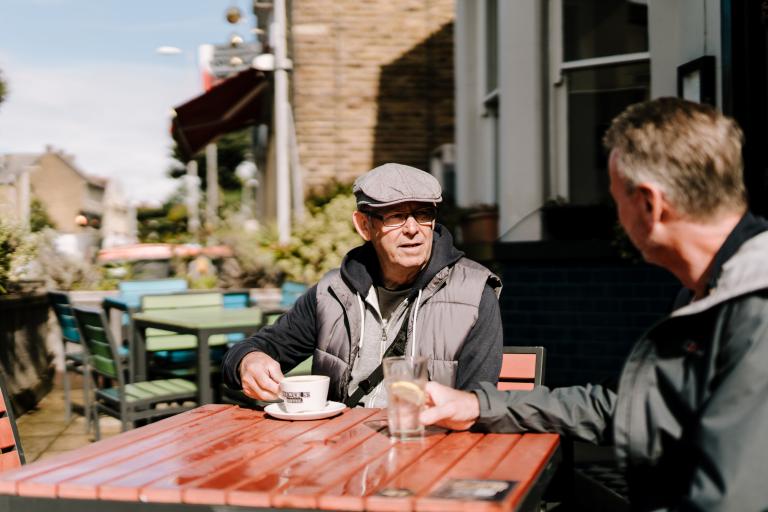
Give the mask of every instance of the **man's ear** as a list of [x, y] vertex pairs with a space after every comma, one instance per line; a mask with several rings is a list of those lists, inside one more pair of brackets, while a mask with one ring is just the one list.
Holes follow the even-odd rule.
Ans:
[[640, 210], [644, 220], [649, 226], [666, 219], [667, 209], [668, 205], [664, 198], [663, 194], [657, 185], [646, 183], [637, 184], [635, 192], [638, 194], [638, 200], [642, 202]]
[[371, 241], [371, 231], [370, 226], [369, 217], [362, 212], [357, 210], [353, 212], [352, 219], [354, 225], [356, 230], [361, 237], [366, 241]]

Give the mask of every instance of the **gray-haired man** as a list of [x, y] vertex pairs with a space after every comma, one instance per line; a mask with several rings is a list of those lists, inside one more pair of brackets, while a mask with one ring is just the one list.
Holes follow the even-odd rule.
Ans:
[[662, 98], [631, 106], [614, 120], [603, 141], [610, 152], [609, 165], [610, 191], [616, 203], [621, 224], [646, 261], [668, 269], [685, 285], [673, 312], [650, 327], [638, 341], [624, 365], [617, 392], [600, 385], [549, 389], [541, 387], [529, 392], [500, 392], [485, 384], [468, 394], [428, 382], [427, 389], [434, 406], [422, 413], [422, 421], [457, 429], [475, 427], [502, 432], [551, 431], [594, 442], [614, 444], [621, 464], [625, 466], [632, 510], [702, 510], [715, 511], [768, 510], [768, 493], [764, 469], [768, 456], [768, 301], [768, 221], [748, 213], [742, 174], [742, 132], [734, 121], [709, 107], [674, 98]]
[[241, 387], [248, 396], [264, 400], [275, 398], [284, 373], [308, 357], [313, 356], [312, 373], [331, 376], [329, 399], [372, 407], [386, 406], [386, 391], [372, 376], [390, 345], [399, 337], [405, 341], [404, 354], [427, 356], [430, 380], [463, 389], [475, 387], [482, 381], [497, 382], [501, 366], [503, 341], [498, 299], [501, 281], [486, 268], [466, 258], [455, 247], [448, 231], [436, 223], [437, 205], [442, 201], [440, 184], [429, 174], [409, 166], [389, 163], [373, 169], [356, 180], [354, 187], [358, 210], [353, 213], [353, 224], [365, 243], [349, 252], [339, 268], [328, 273], [314, 286], [273, 326], [267, 327], [228, 351], [223, 363], [225, 381], [232, 387]]

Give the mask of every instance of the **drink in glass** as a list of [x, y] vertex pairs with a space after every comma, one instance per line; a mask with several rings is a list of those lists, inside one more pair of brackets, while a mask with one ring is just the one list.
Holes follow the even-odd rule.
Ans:
[[420, 439], [423, 435], [424, 429], [419, 420], [419, 415], [424, 406], [426, 397], [424, 389], [427, 379], [427, 358], [422, 356], [414, 357], [389, 357], [384, 359], [384, 380], [388, 395], [388, 404], [387, 411], [390, 436], [398, 440]]

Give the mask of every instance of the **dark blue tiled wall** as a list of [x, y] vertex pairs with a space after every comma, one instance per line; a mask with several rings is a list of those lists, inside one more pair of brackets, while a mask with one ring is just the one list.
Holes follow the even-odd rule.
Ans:
[[504, 285], [500, 302], [506, 345], [543, 345], [547, 350], [545, 383], [552, 387], [605, 381], [619, 376], [624, 360], [633, 344], [645, 330], [668, 312], [680, 286], [677, 280], [665, 270], [642, 263], [632, 263], [621, 259], [607, 241], [549, 242], [497, 244], [491, 254], [468, 254], [489, 266], [501, 276]]
[[500, 300], [506, 345], [543, 345], [547, 350], [546, 382], [550, 387], [595, 382], [618, 376], [623, 362], [635, 340], [649, 327], [669, 310], [679, 285], [671, 275], [663, 270], [645, 265], [637, 265], [546, 262], [536, 264], [510, 262], [500, 264], [504, 286]]

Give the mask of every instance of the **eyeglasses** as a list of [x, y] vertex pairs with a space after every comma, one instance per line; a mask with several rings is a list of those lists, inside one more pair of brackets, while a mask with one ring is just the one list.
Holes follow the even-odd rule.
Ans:
[[409, 217], [413, 217], [416, 222], [421, 225], [429, 225], [436, 219], [437, 211], [435, 208], [422, 208], [411, 212], [405, 211], [395, 212], [382, 215], [372, 211], [367, 210], [363, 212], [369, 216], [380, 220], [385, 227], [400, 227], [406, 224]]

